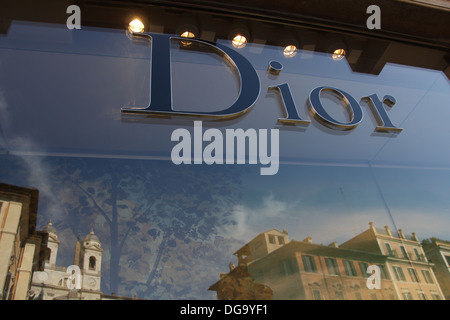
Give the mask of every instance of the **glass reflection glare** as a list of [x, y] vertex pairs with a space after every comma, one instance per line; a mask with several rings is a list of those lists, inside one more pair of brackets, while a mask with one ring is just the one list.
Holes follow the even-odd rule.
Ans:
[[195, 36], [195, 34], [189, 31], [186, 31], [182, 33], [181, 36], [182, 37], [190, 38], [194, 38]]
[[[181, 34], [180, 36], [184, 38], [195, 38], [195, 34], [192, 32], [187, 30], [182, 33]], [[192, 44], [192, 42], [190, 41], [180, 41], [181, 45], [186, 46], [188, 46]]]
[[285, 47], [283, 51], [283, 55], [286, 57], [294, 57], [296, 55], [297, 51], [297, 47], [294, 45], [289, 45]]
[[145, 27], [142, 21], [136, 18], [130, 22], [128, 27], [129, 31], [134, 32], [140, 33], [144, 31], [144, 27]]
[[237, 48], [241, 48], [245, 47], [247, 42], [247, 38], [244, 36], [239, 34], [235, 36], [232, 41], [233, 46]]
[[337, 49], [333, 52], [332, 59], [335, 61], [339, 61], [343, 59], [345, 57], [346, 53], [344, 49]]

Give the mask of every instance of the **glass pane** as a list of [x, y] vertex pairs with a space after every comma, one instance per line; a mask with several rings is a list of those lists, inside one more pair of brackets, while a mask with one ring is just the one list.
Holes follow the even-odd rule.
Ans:
[[[443, 299], [449, 297], [450, 217], [450, 150], [448, 146], [450, 107], [450, 82], [442, 66], [447, 51], [402, 41], [368, 37], [355, 33], [240, 18], [238, 25], [252, 25], [247, 42], [230, 36], [237, 20], [226, 14], [161, 8], [161, 25], [153, 21], [142, 35], [97, 22], [72, 31], [65, 24], [13, 19], [0, 37], [0, 218], [6, 222], [11, 190], [19, 194], [38, 190], [38, 201], [27, 201], [37, 207], [27, 228], [15, 228], [49, 240], [36, 261], [28, 298], [49, 299], [70, 298], [69, 290], [93, 291], [85, 299], [298, 299], [305, 300], [360, 299]], [[23, 241], [16, 233], [17, 240], [10, 245], [14, 263], [4, 269], [4, 298], [15, 295], [11, 274], [17, 273]], [[203, 27], [193, 38], [181, 38], [177, 23], [187, 14], [193, 14]]]

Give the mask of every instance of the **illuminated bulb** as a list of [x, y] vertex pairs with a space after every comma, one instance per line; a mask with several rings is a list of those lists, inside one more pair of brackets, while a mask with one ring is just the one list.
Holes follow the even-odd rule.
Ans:
[[247, 41], [246, 37], [239, 34], [235, 36], [232, 41], [233, 46], [237, 48], [242, 48], [246, 46]]
[[135, 19], [130, 22], [128, 27], [131, 32], [133, 32], [140, 33], [144, 31], [144, 25], [139, 19]]
[[[194, 38], [195, 36], [195, 34], [189, 31], [187, 31], [183, 32], [180, 36], [186, 38]], [[188, 46], [192, 44], [192, 42], [188, 41], [182, 41], [180, 42], [182, 46]]]
[[297, 51], [297, 49], [295, 45], [289, 45], [285, 47], [283, 51], [283, 55], [286, 57], [292, 57], [296, 55]]
[[344, 49], [337, 49], [333, 52], [332, 59], [336, 61], [342, 60], [345, 57], [346, 53]]
[[194, 38], [195, 36], [195, 34], [189, 31], [186, 31], [182, 33], [181, 36], [182, 37], [190, 38]]

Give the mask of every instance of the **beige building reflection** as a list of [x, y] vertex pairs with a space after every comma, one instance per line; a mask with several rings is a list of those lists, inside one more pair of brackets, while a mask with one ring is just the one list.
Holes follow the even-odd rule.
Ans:
[[0, 300], [119, 300], [136, 299], [132, 298], [104, 294], [100, 289], [101, 279], [101, 264], [103, 251], [100, 240], [92, 230], [82, 241], [78, 240], [75, 245], [75, 251], [73, 265], [69, 266], [60, 266], [56, 265], [58, 249], [60, 242], [56, 229], [50, 221], [41, 231], [36, 231], [36, 223], [39, 193], [37, 189], [27, 188], [0, 183]]
[[44, 262], [44, 266], [43, 271], [34, 271], [28, 295], [28, 300], [122, 300], [137, 299], [128, 297], [118, 296], [114, 294], [110, 295], [105, 294], [101, 291], [102, 265], [102, 257], [103, 251], [100, 239], [99, 239], [92, 229], [81, 241], [80, 237], [75, 244], [75, 249], [73, 265], [67, 266], [58, 266], [56, 262], [60, 241], [56, 230], [51, 221], [43, 228], [42, 232], [48, 235], [47, 247]]
[[433, 269], [440, 286], [445, 297], [445, 299], [450, 300], [450, 242], [448, 241], [436, 239], [432, 239], [423, 245], [423, 248], [427, 257], [434, 265]]
[[47, 238], [46, 234], [36, 231], [36, 226], [38, 199], [38, 189], [26, 188], [0, 183], [0, 300], [24, 300], [28, 298], [28, 292], [33, 272], [38, 271], [43, 269], [42, 256], [45, 252], [45, 247]]
[[29, 298], [43, 300], [64, 300], [71, 299], [98, 300], [102, 298], [102, 293], [100, 289], [101, 273], [101, 262], [103, 250], [99, 239], [92, 230], [81, 242], [79, 238], [75, 246], [75, 252], [73, 265], [69, 266], [58, 266], [56, 263], [58, 249], [60, 242], [56, 229], [50, 221], [42, 230], [49, 235], [47, 244], [48, 252], [46, 256], [44, 270], [33, 274]]
[[[255, 285], [270, 288], [274, 295], [264, 297], [268, 299], [337, 300], [366, 300], [445, 299], [433, 269], [434, 265], [426, 257], [421, 244], [414, 233], [409, 237], [400, 230], [393, 232], [387, 227], [380, 229], [371, 224], [367, 230], [340, 245], [334, 242], [329, 245], [315, 244], [309, 236], [302, 241], [290, 240], [286, 231], [281, 232], [275, 229], [261, 233], [237, 251], [238, 265], [227, 274], [222, 274], [219, 280], [209, 288], [217, 293], [218, 299], [240, 299], [245, 288], [234, 288], [239, 282], [228, 279], [238, 274], [237, 269], [247, 270], [247, 282], [252, 280], [252, 286], [247, 286], [248, 290], [254, 290]], [[379, 266], [379, 288], [374, 288], [367, 282], [373, 283], [371, 273], [367, 273], [368, 266]]]

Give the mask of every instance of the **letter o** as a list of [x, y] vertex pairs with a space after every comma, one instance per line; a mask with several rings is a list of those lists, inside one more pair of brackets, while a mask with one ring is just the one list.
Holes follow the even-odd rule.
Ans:
[[[341, 90], [335, 88], [329, 87], [317, 87], [311, 91], [308, 101], [308, 105], [313, 116], [319, 121], [323, 123], [327, 126], [336, 129], [345, 130], [349, 130], [353, 129], [362, 121], [363, 117], [363, 113], [361, 108], [358, 102], [349, 94]], [[350, 117], [350, 122], [340, 122], [331, 117], [326, 111], [323, 106], [320, 99], [320, 94], [323, 92], [329, 92], [333, 94], [339, 98], [340, 102], [344, 104], [345, 107], [349, 113]]]

